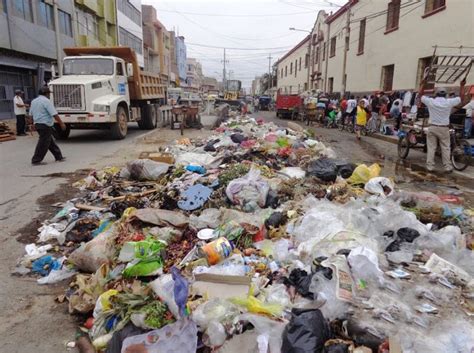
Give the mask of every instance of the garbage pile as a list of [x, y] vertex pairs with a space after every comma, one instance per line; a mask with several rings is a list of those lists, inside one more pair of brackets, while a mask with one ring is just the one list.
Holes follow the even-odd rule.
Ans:
[[215, 130], [215, 135], [205, 140], [182, 139], [162, 152], [163, 158], [132, 160], [122, 169], [114, 167], [92, 173], [77, 184], [80, 196], [63, 204], [61, 210], [40, 228], [37, 244], [28, 244], [16, 271], [37, 274], [39, 284], [49, 284], [69, 279], [70, 286], [60, 300], [67, 300], [70, 313], [79, 316], [94, 350], [107, 353], [132, 352], [242, 352], [238, 339], [243, 338], [252, 345], [249, 352], [325, 352], [469, 352], [474, 345], [473, 211], [462, 207], [462, 199], [445, 195], [397, 191], [392, 180], [381, 176], [380, 166], [355, 165], [337, 158], [334, 152], [302, 130], [283, 129], [273, 124], [244, 117], [230, 119]]

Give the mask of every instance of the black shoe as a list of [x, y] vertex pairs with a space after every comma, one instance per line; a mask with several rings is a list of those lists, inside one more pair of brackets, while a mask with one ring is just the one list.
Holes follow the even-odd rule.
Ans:
[[44, 162], [40, 161], [42, 162], [32, 162], [32, 166], [46, 165], [48, 163]]
[[66, 157], [62, 156], [64, 157], [59, 158], [61, 159], [56, 159], [56, 162], [64, 162], [66, 159]]

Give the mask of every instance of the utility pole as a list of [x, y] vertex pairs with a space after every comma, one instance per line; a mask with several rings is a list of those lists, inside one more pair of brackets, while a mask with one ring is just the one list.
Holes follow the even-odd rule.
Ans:
[[226, 62], [227, 64], [228, 60], [226, 60], [226, 50], [224, 47], [223, 61], [222, 59], [223, 65], [223, 88], [225, 92], [226, 88]]
[[269, 77], [269, 83], [268, 88], [270, 94], [270, 90], [272, 87], [272, 83], [271, 66], [271, 61], [272, 57], [270, 52], [268, 57], [269, 61], [268, 71]]
[[345, 30], [345, 37], [344, 54], [343, 59], [342, 80], [342, 85], [341, 96], [345, 96], [347, 87], [346, 77], [347, 59], [347, 55], [349, 48], [350, 23], [351, 11], [350, 6], [347, 11], [346, 25]]
[[59, 24], [58, 11], [57, 0], [53, 0], [53, 15], [54, 19], [55, 35], [56, 44], [57, 60], [57, 64], [59, 76], [62, 76], [62, 53], [61, 42]]

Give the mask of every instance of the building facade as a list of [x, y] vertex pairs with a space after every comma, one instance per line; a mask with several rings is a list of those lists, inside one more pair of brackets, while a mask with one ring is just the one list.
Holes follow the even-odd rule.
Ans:
[[115, 46], [118, 44], [117, 37], [117, 28], [116, 24], [117, 14], [115, 1], [101, 0], [94, 1], [80, 0], [75, 0], [74, 26], [76, 29], [76, 46]]
[[185, 83], [187, 75], [187, 52], [185, 42], [185, 38], [182, 36], [178, 36], [176, 37], [175, 38], [175, 49], [176, 59], [178, 71], [178, 77], [179, 81], [178, 84], [182, 84]]
[[[116, 0], [118, 43], [121, 46], [126, 46], [132, 48], [136, 53], [138, 62], [141, 67], [144, 67], [143, 42], [142, 17], [141, 4], [141, 0]], [[112, 0], [105, 0], [103, 1], [112, 3]], [[83, 0], [86, 2], [91, 2], [88, 0]]]
[[[51, 78], [51, 63], [62, 57], [62, 48], [74, 45], [74, 36], [75, 28], [73, 24], [74, 10], [74, 0], [57, 0], [53, 6], [51, 1], [35, 0], [5, 0], [0, 2], [0, 119], [13, 118], [13, 100], [15, 88], [25, 91], [25, 100], [28, 102], [36, 96], [38, 88]], [[56, 30], [58, 34], [60, 51], [58, 56], [56, 46]]]
[[165, 82], [169, 82], [171, 71], [171, 45], [170, 34], [162, 23], [157, 18], [156, 10], [151, 5], [142, 5], [143, 21], [144, 56], [145, 70], [157, 73], [159, 73], [164, 83]]
[[201, 92], [206, 94], [211, 93], [216, 93], [218, 90], [218, 80], [212, 77], [203, 77], [202, 80], [201, 88]]
[[255, 95], [259, 96], [258, 95], [262, 94], [261, 89], [261, 76], [256, 76], [255, 79], [252, 80], [251, 89], [251, 94], [255, 96]]
[[[437, 54], [461, 54], [474, 56], [474, 0], [426, 0], [414, 1], [392, 0], [350, 0], [335, 13], [327, 14], [323, 11], [319, 12], [310, 34], [311, 70], [308, 85], [310, 89], [336, 94], [352, 93], [356, 95], [371, 94], [376, 91], [396, 91], [414, 90], [418, 88], [424, 69], [429, 65], [436, 45]], [[306, 82], [304, 77], [290, 76], [291, 62], [295, 62], [295, 52], [301, 49], [301, 42], [278, 61], [278, 87], [288, 92], [291, 84], [291, 91], [296, 94], [294, 86]], [[467, 84], [474, 84], [474, 69], [467, 78]]]
[[176, 36], [174, 31], [169, 31], [170, 39], [170, 85], [176, 87], [179, 85], [179, 79], [177, 62], [176, 55]]
[[201, 64], [194, 58], [187, 58], [186, 64], [187, 66], [187, 71], [186, 76], [185, 85], [181, 84], [181, 87], [184, 87], [186, 91], [198, 93], [201, 92], [201, 88], [203, 79], [202, 68]]
[[307, 82], [308, 84], [309, 70], [309, 60], [310, 36], [306, 36], [303, 40], [276, 62], [277, 89], [282, 93], [287, 94], [299, 94], [308, 89]]

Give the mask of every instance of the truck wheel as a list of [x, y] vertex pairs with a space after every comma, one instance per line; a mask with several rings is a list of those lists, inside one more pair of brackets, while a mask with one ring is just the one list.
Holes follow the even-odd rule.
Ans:
[[58, 124], [55, 124], [54, 127], [53, 132], [53, 136], [58, 140], [65, 140], [69, 137], [70, 133], [70, 129], [71, 130], [69, 125], [66, 125], [66, 130], [61, 130], [61, 129]]
[[117, 121], [112, 125], [110, 130], [110, 134], [112, 138], [118, 140], [123, 139], [126, 137], [128, 129], [128, 115], [126, 110], [121, 106], [120, 105], [117, 109]]
[[140, 129], [147, 130], [151, 130], [155, 128], [156, 126], [156, 115], [155, 106], [153, 105], [147, 105], [143, 107], [142, 112], [142, 116], [140, 120], [138, 122]]

